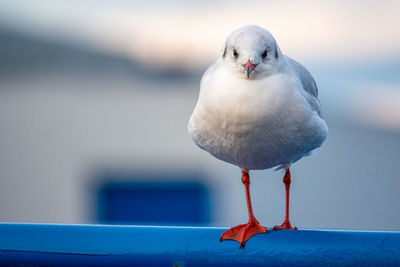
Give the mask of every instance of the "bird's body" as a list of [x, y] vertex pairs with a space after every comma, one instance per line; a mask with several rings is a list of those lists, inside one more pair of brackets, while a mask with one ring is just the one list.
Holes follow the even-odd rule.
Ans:
[[[285, 64], [279, 71], [263, 79], [253, 80], [246, 80], [235, 75], [227, 70], [224, 65], [217, 61], [207, 71], [202, 79], [199, 99], [188, 126], [190, 134], [196, 144], [217, 158], [233, 164], [247, 170], [264, 169], [294, 162], [321, 145], [327, 135], [327, 127], [324, 121], [320, 116], [320, 106], [316, 95], [312, 95], [304, 89], [302, 79], [309, 79], [314, 84], [312, 77], [302, 65], [292, 65], [294, 61], [285, 56]], [[301, 67], [307, 76], [298, 76], [295, 67]]]
[[235, 31], [229, 36], [219, 57], [206, 71], [201, 81], [199, 98], [188, 125], [189, 134], [197, 145], [217, 158], [242, 168], [242, 181], [245, 186], [249, 213], [249, 223], [230, 228], [221, 236], [221, 240], [232, 239], [240, 242], [242, 247], [251, 236], [268, 231], [264, 227], [260, 226], [252, 211], [249, 187], [250, 181], [249, 170], [266, 169], [278, 166], [287, 169], [283, 180], [286, 188], [286, 215], [284, 223], [273, 229], [292, 229], [289, 220], [289, 211], [290, 165], [320, 146], [327, 136], [328, 128], [322, 117], [316, 82], [305, 67], [282, 53], [273, 36], [267, 31], [257, 26], [245, 26]]

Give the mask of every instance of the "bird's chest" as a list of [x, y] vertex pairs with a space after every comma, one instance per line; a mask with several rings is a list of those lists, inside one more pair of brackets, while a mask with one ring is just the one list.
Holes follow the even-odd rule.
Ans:
[[202, 99], [203, 105], [203, 112], [207, 114], [206, 119], [211, 131], [218, 132], [220, 136], [228, 137], [233, 139], [254, 138], [259, 138], [266, 134], [272, 135], [276, 132], [280, 132], [301, 120], [306, 110], [304, 104], [304, 100], [293, 88], [297, 85], [292, 81], [283, 77], [277, 76], [265, 81], [242, 80], [229, 82], [211, 84], [206, 98]]
[[281, 79], [275, 79], [268, 82], [252, 81], [218, 84], [208, 85], [200, 96], [199, 101], [191, 120], [190, 127], [192, 137], [198, 145], [218, 158], [246, 168], [255, 169], [267, 168], [282, 162], [289, 162], [284, 157], [283, 152], [287, 151], [289, 147], [298, 142], [297, 133], [306, 120], [308, 111], [304, 100], [298, 92], [296, 85]]

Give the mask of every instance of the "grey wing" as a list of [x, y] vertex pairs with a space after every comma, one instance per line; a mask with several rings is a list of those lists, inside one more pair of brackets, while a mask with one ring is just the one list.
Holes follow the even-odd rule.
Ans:
[[318, 89], [316, 83], [314, 79], [310, 73], [303, 65], [287, 56], [286, 57], [287, 61], [292, 67], [294, 71], [297, 75], [301, 82], [304, 90], [307, 94], [306, 93], [306, 97], [309, 103], [320, 116], [321, 116], [321, 106], [320, 102], [318, 98]]
[[200, 92], [201, 90], [205, 85], [209, 79], [211, 75], [217, 64], [217, 62], [215, 62], [211, 64], [204, 73], [202, 77], [201, 76], [200, 87]]

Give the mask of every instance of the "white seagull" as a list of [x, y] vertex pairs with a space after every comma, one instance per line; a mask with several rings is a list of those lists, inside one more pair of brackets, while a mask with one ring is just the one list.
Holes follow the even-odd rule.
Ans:
[[283, 181], [286, 188], [286, 216], [282, 225], [273, 227], [276, 229], [293, 229], [289, 220], [290, 165], [320, 146], [327, 136], [328, 128], [322, 116], [316, 83], [307, 69], [298, 62], [283, 54], [271, 33], [261, 27], [250, 25], [239, 28], [229, 35], [218, 59], [207, 69], [201, 80], [199, 98], [188, 125], [189, 134], [197, 145], [217, 158], [240, 167], [242, 174], [242, 181], [245, 187], [249, 218], [248, 223], [231, 228], [221, 235], [221, 240], [237, 240], [242, 248], [247, 240], [255, 234], [266, 233], [267, 229], [259, 224], [252, 211], [249, 188], [250, 181], [249, 171], [277, 167], [286, 169]]

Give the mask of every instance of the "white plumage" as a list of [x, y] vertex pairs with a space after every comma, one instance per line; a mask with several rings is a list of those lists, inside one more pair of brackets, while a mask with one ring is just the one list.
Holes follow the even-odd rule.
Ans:
[[[321, 112], [317, 89], [314, 79], [305, 67], [282, 53], [274, 38], [268, 31], [257, 26], [245, 26], [235, 31], [228, 37], [221, 55], [207, 70], [204, 74], [201, 81], [199, 99], [189, 122], [188, 129], [191, 137], [197, 145], [219, 159], [236, 165], [245, 170], [262, 169], [291, 164], [320, 146], [326, 138], [328, 131], [327, 125], [321, 116]], [[246, 62], [255, 68], [246, 71]]]

